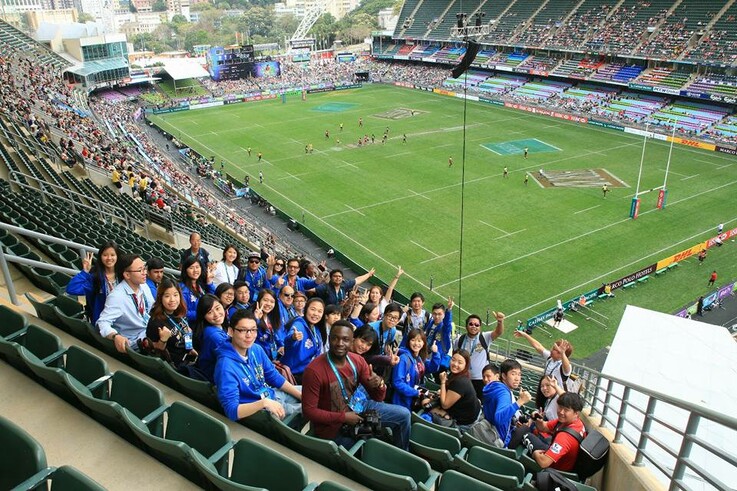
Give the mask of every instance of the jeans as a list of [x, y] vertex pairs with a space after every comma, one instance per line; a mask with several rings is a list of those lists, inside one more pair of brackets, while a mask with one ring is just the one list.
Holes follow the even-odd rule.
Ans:
[[[295, 413], [301, 412], [301, 402], [293, 396], [285, 392], [275, 388], [274, 393], [274, 400], [279, 403], [284, 407], [285, 413], [285, 417], [289, 416]], [[296, 387], [301, 391], [301, 385]]]
[[[380, 416], [382, 427], [389, 427], [392, 431], [395, 446], [408, 451], [409, 445], [411, 422], [410, 412], [407, 408], [398, 405], [368, 400], [366, 404], [366, 410], [376, 410]], [[350, 449], [357, 441], [343, 434], [340, 434], [332, 440], [337, 444], [346, 448]]]

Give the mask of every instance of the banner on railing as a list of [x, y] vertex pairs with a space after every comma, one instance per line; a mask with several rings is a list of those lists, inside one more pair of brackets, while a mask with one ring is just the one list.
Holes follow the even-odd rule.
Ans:
[[674, 263], [679, 262], [691, 256], [696, 255], [707, 247], [707, 241], [704, 241], [693, 246], [678, 253], [658, 261], [657, 266], [657, 270], [659, 270], [670, 265]]
[[716, 147], [714, 144], [707, 143], [683, 138], [679, 137], [674, 137], [668, 136], [666, 141], [673, 141], [676, 143], [687, 146], [713, 151], [715, 151]]
[[706, 247], [710, 248], [716, 245], [720, 245], [720, 242], [723, 243], [732, 238], [737, 236], [737, 228], [733, 228], [735, 229], [728, 230], [710, 239], [706, 243]]

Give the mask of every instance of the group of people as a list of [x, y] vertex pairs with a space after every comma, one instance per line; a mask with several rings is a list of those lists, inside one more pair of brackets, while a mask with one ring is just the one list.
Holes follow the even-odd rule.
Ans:
[[[580, 398], [574, 394], [563, 395], [566, 379], [571, 373], [571, 344], [560, 340], [548, 351], [524, 331], [516, 331], [547, 359], [537, 398], [538, 413], [547, 426], [523, 424], [520, 409], [532, 399], [528, 391], [520, 388], [521, 366], [514, 360], [505, 360], [499, 368], [490, 364], [490, 346], [504, 331], [504, 313], [494, 311], [495, 329], [481, 333], [482, 319], [474, 313], [465, 319], [465, 333], [453, 340], [453, 299], [426, 309], [423, 295], [416, 291], [405, 308], [392, 300], [393, 289], [404, 271], [399, 267], [386, 292], [377, 286], [362, 288], [374, 271], [348, 281], [339, 270], [326, 271], [324, 266], [250, 252], [245, 265], [240, 265], [240, 251], [230, 244], [223, 249], [221, 261], [214, 261], [200, 243], [199, 234], [190, 235], [190, 248], [182, 251], [180, 278], [165, 277], [163, 261], [122, 253], [114, 242], [102, 245], [96, 257], [89, 253], [83, 260], [82, 271], [70, 280], [67, 293], [86, 296], [87, 315], [103, 337], [110, 339], [121, 353], [129, 349], [161, 358], [184, 375], [214, 383], [224, 412], [235, 421], [265, 409], [281, 419], [298, 411], [313, 424], [315, 435], [350, 447], [370, 414], [376, 414], [382, 426], [391, 428], [394, 443], [401, 448], [409, 448], [410, 411], [424, 411], [432, 422], [466, 431], [484, 418], [494, 425], [503, 445], [545, 445], [545, 434], [555, 433], [555, 424], [569, 424], [567, 417], [580, 412]], [[532, 454], [541, 465], [566, 465], [565, 452], [548, 451]], [[435, 381], [438, 390], [427, 390], [425, 381]]]

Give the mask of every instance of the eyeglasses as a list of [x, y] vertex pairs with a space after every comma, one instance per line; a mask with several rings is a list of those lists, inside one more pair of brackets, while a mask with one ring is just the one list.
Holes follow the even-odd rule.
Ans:
[[282, 296], [289, 298], [290, 298], [294, 297], [294, 293], [282, 293]]
[[147, 271], [147, 266], [146, 268], [145, 266], [138, 269], [132, 270], [131, 269], [125, 270], [128, 272], [135, 273], [139, 273], [139, 274]]
[[257, 332], [257, 329], [255, 328], [239, 328], [233, 327], [233, 330], [240, 333], [253, 334]]
[[385, 318], [390, 321], [398, 321], [400, 318], [400, 316], [396, 315], [389, 315], [385, 317]]
[[468, 327], [480, 327], [480, 324], [478, 323], [468, 323]]

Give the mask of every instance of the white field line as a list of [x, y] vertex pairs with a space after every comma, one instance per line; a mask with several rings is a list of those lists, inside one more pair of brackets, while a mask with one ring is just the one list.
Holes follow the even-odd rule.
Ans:
[[586, 212], [587, 211], [600, 207], [602, 205], [597, 205], [590, 207], [573, 213], [574, 215]]
[[366, 215], [360, 211], [355, 209], [352, 207], [346, 204], [343, 205], [345, 206], [350, 209], [350, 210], [355, 212], [359, 214], [360, 215], [365, 217]]
[[509, 235], [509, 232], [497, 227], [482, 220], [479, 220], [479, 222], [489, 227], [499, 231], [506, 235]]
[[433, 258], [421, 261], [420, 264], [424, 264], [432, 261], [446, 257], [453, 254], [456, 254], [460, 251], [456, 250], [445, 254], [434, 257]]
[[410, 240], [411, 243], [417, 246], [427, 252], [435, 256], [435, 258], [439, 257], [439, 255], [422, 245], [413, 240]]
[[[523, 259], [546, 251], [559, 246], [599, 232], [632, 220], [629, 218], [625, 218], [598, 228], [550, 245], [520, 256], [466, 275], [460, 278], [435, 286], [435, 290], [458, 282], [518, 261]], [[737, 184], [737, 180], [735, 180], [717, 187], [671, 202], [668, 206], [673, 206], [681, 202], [684, 202], [731, 185]], [[659, 210], [655, 208], [639, 214], [643, 215]]]
[[[703, 231], [669, 245], [657, 251], [651, 253], [619, 267], [566, 290], [562, 291], [543, 300], [536, 302], [508, 315], [508, 317], [512, 317], [533, 308], [561, 297], [571, 292], [578, 291], [585, 286], [603, 279], [610, 278], [613, 274], [626, 268], [629, 268], [637, 264], [642, 264], [642, 260], [661, 254], [667, 250], [686, 242], [688, 242], [711, 231], [711, 227]], [[737, 220], [737, 216], [727, 222], [724, 224]]]

